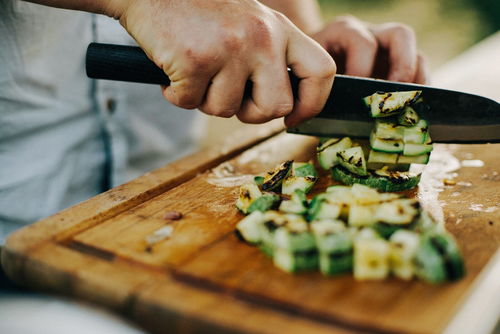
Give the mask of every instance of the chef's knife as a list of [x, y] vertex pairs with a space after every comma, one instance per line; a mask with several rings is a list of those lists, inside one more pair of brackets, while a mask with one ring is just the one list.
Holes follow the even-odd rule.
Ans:
[[[421, 90], [426, 108], [419, 109], [419, 115], [430, 123], [430, 134], [434, 142], [457, 143], [473, 143], [500, 142], [500, 103], [487, 98], [466, 93], [419, 85], [340, 75], [336, 75], [332, 91], [322, 112], [312, 119], [287, 130], [291, 133], [329, 137], [339, 137], [343, 136], [367, 138], [372, 130], [374, 122], [361, 99], [378, 91], [387, 92], [415, 90]], [[151, 61], [139, 47], [91, 43], [87, 49], [86, 65], [87, 75], [91, 78], [168, 85], [171, 80]], [[299, 80], [290, 72], [291, 83], [295, 94]], [[247, 85], [246, 95], [250, 96], [251, 85]]]

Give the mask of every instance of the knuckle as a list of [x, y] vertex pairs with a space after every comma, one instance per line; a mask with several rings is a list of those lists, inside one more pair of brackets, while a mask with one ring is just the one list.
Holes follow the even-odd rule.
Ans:
[[375, 52], [378, 47], [378, 43], [376, 39], [373, 35], [369, 34], [362, 34], [360, 39], [364, 46], [365, 47]]
[[415, 34], [412, 28], [409, 26], [405, 24], [399, 23], [395, 24], [394, 24], [391, 29], [393, 34], [395, 34], [395, 35], [405, 39], [410, 37], [414, 37]]
[[320, 71], [319, 76], [322, 78], [333, 78], [337, 72], [337, 66], [333, 58], [327, 55], [328, 56], [322, 57], [323, 58], [319, 61], [320, 67]]
[[245, 45], [244, 38], [242, 35], [233, 30], [229, 31], [226, 31], [222, 37], [222, 42], [223, 44], [225, 49], [232, 53], [237, 53], [241, 51]]
[[258, 16], [250, 16], [248, 19], [248, 25], [246, 31], [246, 39], [250, 40], [258, 47], [270, 47], [272, 44], [272, 36], [273, 30], [271, 25], [267, 18]]
[[214, 63], [217, 57], [210, 52], [193, 51], [195, 50], [188, 48], [184, 52], [186, 61], [186, 65], [184, 70], [187, 75], [193, 75], [201, 72], [205, 73], [209, 72]]
[[354, 24], [352, 23], [358, 22], [358, 19], [351, 15], [342, 15], [337, 18], [336, 21], [337, 22], [347, 25]]

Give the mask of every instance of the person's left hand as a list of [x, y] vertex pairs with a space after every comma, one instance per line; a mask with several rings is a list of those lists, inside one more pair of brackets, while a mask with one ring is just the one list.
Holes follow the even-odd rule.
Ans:
[[372, 77], [394, 81], [410, 82], [423, 84], [427, 82], [427, 69], [424, 57], [418, 52], [415, 34], [412, 29], [405, 25], [398, 23], [387, 23], [379, 25], [371, 25], [350, 16], [343, 16], [328, 24], [320, 31], [311, 36], [331, 54], [337, 65], [338, 73], [356, 76]]

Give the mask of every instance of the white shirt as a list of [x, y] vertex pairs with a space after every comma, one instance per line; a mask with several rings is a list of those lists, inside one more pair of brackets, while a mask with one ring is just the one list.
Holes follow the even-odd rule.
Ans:
[[178, 109], [164, 101], [158, 86], [91, 80], [85, 76], [84, 62], [87, 45], [93, 41], [123, 44], [132, 42], [118, 23], [111, 19], [86, 13], [51, 8], [16, 0], [0, 0], [0, 245], [10, 232], [88, 198], [192, 151], [201, 126], [197, 112]]

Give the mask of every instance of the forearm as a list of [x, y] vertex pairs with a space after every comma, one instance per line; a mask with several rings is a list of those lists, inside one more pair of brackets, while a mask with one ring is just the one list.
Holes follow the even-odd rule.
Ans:
[[52, 7], [75, 10], [85, 11], [93, 13], [102, 14], [117, 18], [119, 18], [123, 8], [128, 0], [24, 0], [26, 1], [48, 6]]
[[320, 30], [323, 25], [318, 4], [316, 0], [258, 0], [263, 4], [286, 15], [294, 24], [307, 34], [311, 34]]

